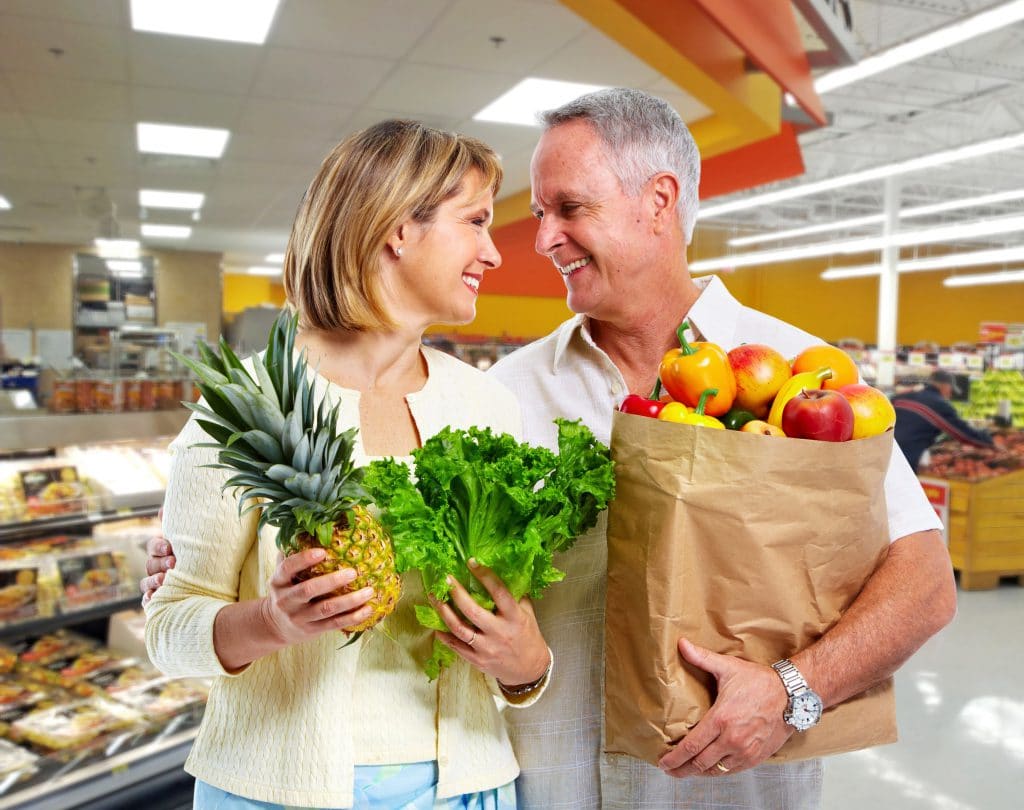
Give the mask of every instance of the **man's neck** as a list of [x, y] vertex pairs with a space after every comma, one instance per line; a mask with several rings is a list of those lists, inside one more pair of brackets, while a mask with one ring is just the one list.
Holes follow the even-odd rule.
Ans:
[[676, 330], [699, 296], [700, 290], [687, 275], [679, 284], [672, 284], [659, 291], [657, 300], [641, 302], [624, 317], [613, 321], [590, 320], [590, 333], [595, 342], [609, 357], [623, 375], [631, 393], [648, 394], [653, 387], [661, 360], [666, 352], [678, 346]]

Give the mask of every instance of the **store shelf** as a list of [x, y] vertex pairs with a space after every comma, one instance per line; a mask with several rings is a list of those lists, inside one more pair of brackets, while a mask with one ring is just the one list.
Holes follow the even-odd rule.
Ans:
[[31, 636], [36, 636], [52, 632], [63, 627], [68, 627], [105, 618], [123, 610], [135, 609], [139, 607], [141, 597], [136, 595], [102, 603], [75, 611], [58, 613], [53, 616], [14, 623], [0, 627], [0, 643]]
[[150, 743], [80, 768], [0, 798], [0, 810], [65, 810], [78, 807], [102, 798], [104, 806], [141, 806], [137, 803], [123, 803], [118, 800], [119, 794], [126, 794], [172, 772], [180, 773], [196, 734], [195, 727], [184, 731], [167, 734]]
[[191, 413], [183, 407], [169, 410], [102, 414], [46, 414], [0, 417], [0, 446], [5, 452], [72, 445], [85, 442], [94, 443], [175, 435], [181, 430]]
[[27, 539], [42, 535], [81, 531], [102, 523], [126, 519], [152, 517], [157, 515], [160, 508], [158, 504], [162, 499], [162, 493], [151, 493], [145, 495], [146, 504], [141, 506], [120, 506], [110, 509], [86, 513], [68, 514], [9, 524], [0, 523], [0, 543], [14, 540]]

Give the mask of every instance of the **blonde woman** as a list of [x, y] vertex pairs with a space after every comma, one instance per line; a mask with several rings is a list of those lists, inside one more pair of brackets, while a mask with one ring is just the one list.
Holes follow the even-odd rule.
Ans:
[[[172, 445], [173, 463], [164, 506], [163, 531], [176, 557], [147, 606], [147, 645], [156, 664], [170, 675], [216, 677], [204, 720], [185, 769], [197, 777], [196, 810], [293, 807], [514, 808], [518, 768], [494, 696], [512, 705], [530, 705], [545, 688], [552, 660], [527, 599], [516, 603], [492, 573], [480, 574], [500, 609], [484, 618], [461, 587], [453, 601], [474, 624], [446, 610], [452, 632], [442, 639], [463, 657], [432, 683], [419, 670], [418, 655], [429, 649], [433, 636], [416, 622], [411, 605], [424, 597], [416, 577], [406, 577], [399, 607], [388, 620], [388, 634], [370, 632], [344, 650], [336, 630], [354, 627], [368, 615], [369, 591], [318, 600], [355, 576], [348, 569], [294, 585], [294, 574], [315, 564], [323, 552], [311, 550], [280, 560], [270, 527], [257, 534], [254, 515], [239, 521], [234, 497], [220, 493], [225, 472], [205, 468], [215, 451], [192, 447], [206, 436], [192, 420]], [[512, 393], [479, 371], [420, 343], [427, 326], [471, 322], [480, 284], [502, 262], [488, 231], [502, 172], [495, 153], [482, 142], [404, 121], [386, 121], [345, 139], [324, 161], [299, 208], [286, 253], [284, 279], [288, 303], [300, 313], [299, 347], [319, 374], [317, 392], [342, 403], [339, 429], [358, 426], [357, 465], [382, 456], [404, 457], [444, 426], [485, 426], [519, 435], [521, 417]]]

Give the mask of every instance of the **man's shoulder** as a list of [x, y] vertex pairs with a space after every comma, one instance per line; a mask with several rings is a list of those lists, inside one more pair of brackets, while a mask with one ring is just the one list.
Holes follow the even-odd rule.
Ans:
[[489, 369], [488, 374], [500, 379], [518, 375], [525, 369], [535, 371], [541, 363], [550, 367], [553, 363], [559, 348], [579, 323], [578, 317], [574, 316], [566, 320], [550, 333], [519, 348], [499, 360]]

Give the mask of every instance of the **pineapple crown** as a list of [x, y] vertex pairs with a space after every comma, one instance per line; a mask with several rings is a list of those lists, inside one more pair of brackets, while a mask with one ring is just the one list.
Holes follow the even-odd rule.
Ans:
[[335, 521], [353, 506], [370, 501], [362, 486], [363, 468], [356, 468], [351, 460], [357, 430], [337, 431], [340, 403], [330, 407], [325, 397], [314, 407], [315, 380], [310, 382], [305, 349], [293, 360], [298, 317], [285, 311], [274, 322], [263, 358], [253, 357], [255, 379], [223, 338], [219, 341], [220, 355], [204, 343], [198, 342], [199, 360], [178, 355], [178, 359], [195, 373], [203, 399], [198, 403], [182, 403], [197, 415], [197, 423], [214, 441], [193, 446], [218, 449], [218, 463], [205, 466], [234, 471], [223, 487], [240, 489], [239, 515], [261, 508], [258, 529], [267, 524], [279, 527], [278, 546], [287, 553], [291, 551], [295, 534], [300, 530], [317, 537], [322, 545], [328, 546]]

